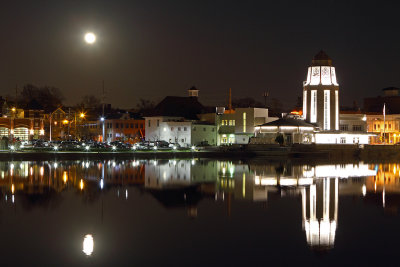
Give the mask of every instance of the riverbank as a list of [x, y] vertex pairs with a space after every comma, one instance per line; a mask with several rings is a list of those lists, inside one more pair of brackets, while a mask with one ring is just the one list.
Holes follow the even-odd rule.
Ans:
[[96, 160], [119, 159], [123, 160], [128, 159], [159, 159], [182, 158], [202, 158], [225, 159], [242, 159], [276, 160], [280, 161], [290, 159], [296, 161], [319, 160], [327, 162], [332, 161], [336, 162], [341, 161], [363, 161], [367, 162], [382, 161], [393, 161], [400, 160], [400, 146], [394, 145], [367, 145], [363, 146], [355, 145], [318, 145], [313, 144], [309, 145], [295, 145], [288, 147], [283, 147], [276, 145], [264, 145], [232, 146], [223, 147], [200, 150], [187, 150], [181, 151], [177, 150], [157, 151], [136, 151], [132, 150], [118, 151], [30, 151], [4, 151], [0, 152], [0, 161], [21, 160], [35, 161], [50, 160]]

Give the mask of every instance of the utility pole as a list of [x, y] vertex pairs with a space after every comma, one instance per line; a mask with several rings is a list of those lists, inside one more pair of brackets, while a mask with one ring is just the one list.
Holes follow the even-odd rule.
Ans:
[[68, 139], [70, 139], [70, 109], [69, 107], [68, 116]]
[[233, 110], [232, 109], [232, 95], [231, 88], [229, 88], [229, 98], [228, 102], [229, 100], [228, 107], [229, 111]]
[[105, 92], [104, 79], [102, 82], [102, 112], [101, 122], [102, 120], [102, 142], [105, 142], [105, 119], [104, 115], [105, 111]]
[[386, 143], [385, 135], [386, 117], [385, 119], [386, 115], [385, 108], [385, 104], [384, 102], [383, 111], [384, 124], [383, 127], [383, 141], [385, 145]]

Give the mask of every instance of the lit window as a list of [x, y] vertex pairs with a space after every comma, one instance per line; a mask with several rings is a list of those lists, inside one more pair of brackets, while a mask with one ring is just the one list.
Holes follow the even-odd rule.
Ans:
[[317, 120], [317, 92], [316, 90], [312, 90], [311, 93], [311, 104], [310, 119], [311, 123], [315, 123]]
[[328, 90], [324, 90], [324, 130], [330, 130], [330, 91]]
[[246, 132], [246, 112], [244, 112], [243, 115], [243, 132]]

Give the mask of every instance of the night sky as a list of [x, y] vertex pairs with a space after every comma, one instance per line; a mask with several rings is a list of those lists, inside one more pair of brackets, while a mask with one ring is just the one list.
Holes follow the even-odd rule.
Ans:
[[[400, 58], [399, 4], [394, 1], [233, 1], [164, 1], [109, 1], [26, 1], [3, 2], [0, 11], [0, 83], [1, 95], [13, 94], [16, 84], [20, 87], [27, 83], [55, 86], [62, 90], [68, 104], [75, 104], [85, 94], [101, 94], [101, 83], [105, 81], [108, 103], [125, 108], [134, 107], [139, 98], [151, 99], [157, 102], [167, 95], [187, 96], [186, 89], [194, 85], [200, 89], [200, 100], [203, 104], [216, 105], [226, 103], [228, 88], [232, 88], [233, 98], [250, 97], [262, 100], [261, 96], [264, 91], [270, 91], [270, 98], [277, 98], [287, 105], [295, 105], [297, 96], [301, 96], [302, 84], [313, 56], [322, 48], [333, 60], [341, 91], [340, 96], [341, 104], [351, 105], [354, 99], [361, 104], [363, 97], [380, 95], [383, 87], [400, 86], [399, 66]], [[97, 33], [97, 43], [91, 46], [83, 43], [83, 34], [88, 31]]]

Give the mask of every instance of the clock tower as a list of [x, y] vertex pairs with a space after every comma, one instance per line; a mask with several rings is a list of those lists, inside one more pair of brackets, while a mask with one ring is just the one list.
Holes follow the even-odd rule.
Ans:
[[317, 124], [321, 130], [326, 131], [335, 130], [339, 130], [339, 85], [337, 82], [335, 69], [332, 65], [332, 61], [328, 55], [323, 51], [321, 50], [313, 59], [310, 67], [308, 67], [307, 78], [303, 83], [303, 117], [307, 122]]

